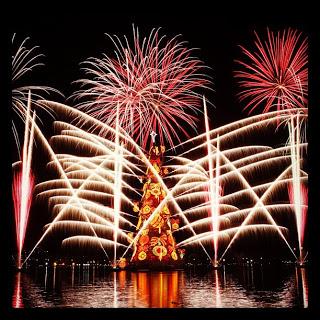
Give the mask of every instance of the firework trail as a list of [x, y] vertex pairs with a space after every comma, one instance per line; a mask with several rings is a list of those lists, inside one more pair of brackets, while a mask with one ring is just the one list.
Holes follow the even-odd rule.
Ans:
[[295, 210], [296, 224], [298, 237], [299, 249], [299, 258], [301, 263], [304, 259], [303, 254], [303, 246], [306, 223], [306, 217], [307, 211], [305, 207], [307, 203], [307, 190], [305, 185], [301, 181], [301, 171], [300, 144], [299, 121], [298, 116], [296, 120], [297, 125], [295, 125], [294, 117], [292, 116], [288, 126], [289, 130], [289, 138], [290, 152], [292, 168], [292, 183], [288, 185], [288, 188], [290, 203], [294, 204]]
[[245, 110], [249, 109], [249, 114], [254, 111], [257, 107], [263, 107], [263, 113], [268, 112], [274, 107], [279, 111], [284, 109], [303, 108], [307, 105], [308, 85], [308, 72], [307, 39], [302, 37], [302, 34], [290, 28], [281, 32], [275, 33], [267, 29], [267, 41], [262, 41], [256, 32], [256, 39], [254, 43], [256, 51], [249, 50], [240, 45], [242, 51], [247, 59], [247, 61], [236, 61], [242, 68], [235, 72], [235, 77], [239, 79], [239, 86], [244, 89], [239, 93], [240, 101], [248, 101], [244, 109]]
[[117, 243], [118, 239], [119, 219], [121, 207], [121, 202], [122, 176], [123, 148], [123, 144], [121, 144], [120, 152], [119, 149], [120, 144], [119, 137], [119, 109], [117, 109], [116, 125], [115, 142], [115, 151], [114, 156], [115, 154], [114, 162], [115, 160], [114, 177], [114, 230], [115, 228], [114, 235], [114, 261], [113, 266], [116, 267], [117, 263]]
[[[29, 214], [30, 209], [32, 201], [32, 190], [34, 186], [34, 176], [31, 171], [30, 171], [28, 176], [22, 174], [22, 172], [16, 172], [13, 178], [12, 195], [14, 204], [14, 208], [16, 229], [16, 241], [18, 253], [17, 262], [17, 267], [21, 269], [21, 261], [22, 251], [24, 243], [27, 226]], [[26, 199], [23, 202], [22, 199]]]
[[119, 108], [119, 125], [125, 130], [145, 149], [148, 143], [149, 135], [154, 130], [159, 136], [160, 142], [163, 146], [166, 140], [173, 148], [175, 140], [180, 142], [183, 136], [190, 137], [184, 127], [192, 127], [196, 132], [196, 120], [195, 113], [200, 112], [201, 102], [201, 96], [193, 90], [200, 88], [206, 88], [210, 81], [198, 71], [205, 67], [200, 60], [192, 56], [192, 50], [185, 47], [185, 42], [179, 42], [176, 36], [168, 41], [164, 36], [160, 37], [159, 30], [152, 29], [149, 37], [141, 39], [138, 30], [133, 27], [133, 45], [129, 45], [127, 37], [123, 43], [117, 36], [109, 36], [116, 48], [114, 59], [104, 54], [103, 58], [89, 58], [86, 62], [85, 72], [91, 79], [78, 80], [85, 88], [78, 91], [72, 96], [85, 100], [77, 104], [79, 108], [88, 114], [115, 128], [116, 124], [117, 110]]
[[207, 146], [208, 162], [209, 178], [209, 199], [211, 206], [212, 228], [213, 233], [214, 253], [214, 265], [217, 266], [218, 248], [218, 243], [219, 221], [219, 194], [220, 188], [219, 183], [220, 168], [219, 150], [220, 152], [219, 145], [219, 139], [217, 142], [217, 149], [215, 154], [216, 166], [215, 170], [216, 174], [215, 180], [214, 182], [213, 176], [212, 151], [212, 147], [210, 141], [210, 134], [209, 123], [208, 119], [206, 102], [204, 96], [203, 98], [204, 109], [205, 123], [206, 134]]
[[[300, 207], [301, 207], [301, 217], [297, 222], [296, 220], [297, 225], [299, 222], [299, 226], [297, 228], [299, 231], [299, 244], [301, 244], [300, 248], [303, 248], [304, 244], [305, 229], [307, 220], [308, 198], [308, 190], [306, 186], [302, 183], [301, 184], [297, 191], [294, 191], [294, 183], [290, 183], [289, 185], [288, 183], [288, 190], [290, 202], [292, 204], [295, 206], [295, 200], [294, 193], [298, 191], [302, 192], [301, 193], [300, 195], [301, 203]], [[302, 258], [303, 258], [302, 253], [301, 251], [300, 256]]]
[[[23, 150], [22, 155], [22, 168], [14, 174], [12, 189], [13, 200], [15, 217], [17, 250], [18, 250], [17, 265], [20, 270], [21, 266], [21, 256], [25, 238], [32, 198], [33, 194], [32, 194], [34, 183], [34, 176], [31, 169], [32, 152], [33, 146], [34, 127], [36, 114], [34, 112], [32, 119], [30, 119], [31, 93], [29, 92], [28, 106], [27, 108]], [[30, 125], [32, 129], [28, 129]]]
[[[12, 91], [12, 105], [14, 113], [24, 122], [26, 121], [26, 114], [28, 99], [31, 99], [32, 104], [34, 107], [38, 107], [44, 110], [52, 116], [54, 115], [49, 108], [43, 106], [38, 100], [43, 99], [43, 94], [49, 94], [54, 92], [63, 95], [57, 90], [47, 86], [32, 85], [20, 86], [16, 86], [24, 77], [27, 74], [37, 67], [45, 65], [38, 60], [45, 55], [38, 53], [39, 46], [28, 47], [27, 42], [30, 38], [26, 38], [18, 45], [16, 45], [16, 34], [14, 34], [12, 38], [13, 53], [12, 58], [12, 82], [13, 86]], [[19, 155], [21, 150], [19, 138], [15, 123], [12, 120], [12, 128]], [[33, 94], [29, 97], [29, 91]], [[41, 123], [41, 119], [38, 119]]]

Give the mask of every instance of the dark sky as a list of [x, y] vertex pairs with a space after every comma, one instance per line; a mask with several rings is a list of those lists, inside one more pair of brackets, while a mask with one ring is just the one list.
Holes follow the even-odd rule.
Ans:
[[[147, 12], [126, 12], [104, 8], [99, 11], [88, 8], [88, 12], [56, 15], [48, 11], [34, 18], [19, 20], [9, 28], [9, 32], [16, 32], [19, 40], [30, 36], [29, 45], [39, 45], [41, 50], [46, 56], [43, 60], [45, 66], [35, 70], [30, 78], [25, 78], [26, 84], [38, 84], [51, 86], [59, 90], [67, 97], [78, 87], [70, 83], [83, 77], [84, 73], [80, 69], [79, 63], [91, 56], [100, 57], [102, 52], [112, 54], [113, 47], [111, 42], [104, 33], [116, 34], [121, 37], [126, 34], [129, 38], [132, 34], [132, 24], [138, 27], [141, 34], [148, 35], [152, 28], [162, 27], [161, 34], [165, 34], [170, 38], [178, 34], [182, 35], [180, 39], [188, 42], [188, 47], [199, 48], [195, 53], [210, 69], [207, 74], [212, 77], [214, 92], [206, 92], [207, 97], [216, 106], [210, 110], [211, 127], [216, 127], [237, 120], [247, 115], [241, 110], [242, 106], [236, 97], [237, 87], [232, 75], [235, 68], [234, 60], [242, 56], [238, 44], [250, 47], [253, 41], [253, 31], [263, 34], [268, 27], [274, 30], [290, 27], [296, 28], [308, 35], [313, 30], [308, 21], [308, 16], [303, 12], [299, 15], [288, 15], [284, 18], [283, 11], [269, 10], [252, 13], [251, 12], [239, 13], [234, 7], [232, 12], [228, 10], [208, 10], [199, 7], [186, 13], [179, 11], [174, 12], [158, 10], [151, 10]], [[16, 151], [13, 146], [13, 160], [16, 160], [14, 155]], [[57, 97], [58, 101], [65, 102], [63, 98]], [[40, 163], [46, 159], [39, 159]]]

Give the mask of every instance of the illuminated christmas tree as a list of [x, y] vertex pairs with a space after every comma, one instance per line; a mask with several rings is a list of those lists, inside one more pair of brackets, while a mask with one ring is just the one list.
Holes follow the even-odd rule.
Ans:
[[[166, 193], [157, 177], [152, 172], [148, 167], [143, 182], [143, 194], [140, 202], [135, 202], [133, 209], [134, 212], [139, 214], [139, 220], [136, 228], [137, 232], [141, 231], [141, 235], [136, 240], [134, 244], [134, 251], [131, 260], [132, 265], [147, 267], [158, 266], [177, 266], [182, 261], [184, 254], [184, 249], [177, 249], [175, 240], [171, 232], [179, 228], [179, 219], [172, 218], [170, 211], [166, 203], [165, 203], [149, 222], [147, 221], [165, 197]], [[163, 159], [163, 155], [165, 151], [165, 147], [156, 145], [155, 140], [156, 133], [152, 132], [152, 145], [149, 151], [149, 161], [160, 177], [165, 176], [168, 172], [167, 168], [162, 168]], [[134, 235], [130, 234], [132, 240]]]

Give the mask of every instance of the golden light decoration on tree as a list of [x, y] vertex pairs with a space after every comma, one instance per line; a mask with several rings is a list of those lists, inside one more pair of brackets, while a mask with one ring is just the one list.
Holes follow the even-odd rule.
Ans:
[[150, 213], [151, 209], [149, 205], [147, 205], [143, 207], [143, 213], [146, 214]]
[[170, 245], [174, 245], [174, 240], [172, 234], [168, 234], [168, 237], [167, 238]]
[[164, 219], [158, 214], [157, 214], [150, 223], [154, 228], [158, 228], [162, 227], [164, 223]]
[[151, 192], [151, 194], [157, 197], [160, 195], [161, 195], [161, 193], [160, 189], [154, 188], [156, 189], [152, 189]]
[[179, 221], [180, 223], [179, 219], [171, 219], [172, 228], [173, 230], [177, 230], [179, 227]]
[[173, 231], [174, 230], [177, 230], [179, 227], [180, 226], [176, 223], [175, 222], [172, 226]]
[[118, 265], [121, 269], [124, 269], [126, 266], [126, 258], [120, 258]]
[[131, 232], [127, 234], [128, 238], [128, 242], [131, 243], [133, 242], [133, 239], [134, 237], [132, 232]]
[[160, 188], [161, 189], [160, 183], [151, 183], [150, 185], [151, 193], [154, 194], [153, 192], [156, 190], [160, 192]]
[[139, 213], [139, 207], [137, 202], [134, 202], [133, 211], [137, 213], [138, 211]]
[[145, 229], [142, 231], [142, 235], [147, 235], [149, 231], [149, 229]]
[[141, 251], [138, 256], [138, 258], [140, 261], [145, 260], [147, 256], [146, 252], [142, 251]]
[[167, 206], [164, 206], [162, 210], [162, 212], [166, 214], [170, 214], [169, 210]]
[[147, 235], [142, 235], [139, 240], [139, 243], [142, 245], [144, 245], [148, 243], [149, 241], [149, 236]]
[[160, 170], [159, 166], [155, 163], [153, 166], [157, 172], [158, 174], [160, 171]]
[[155, 245], [152, 251], [154, 255], [159, 257], [163, 257], [167, 255], [167, 250], [164, 246], [160, 245], [156, 245], [156, 247]]
[[174, 250], [171, 254], [172, 259], [174, 260], [178, 260], [178, 257], [175, 251]]
[[[154, 140], [149, 152], [149, 160], [152, 167], [148, 167], [146, 171], [145, 180], [143, 187], [143, 194], [140, 203], [141, 210], [139, 212], [139, 220], [136, 230], [139, 230], [134, 245], [134, 252], [131, 261], [133, 265], [148, 267], [155, 262], [155, 257], [158, 257], [158, 262], [161, 261], [165, 264], [177, 266], [178, 254], [172, 254], [176, 249], [175, 241], [172, 235], [172, 222], [170, 218], [170, 211], [166, 202], [159, 204], [166, 196], [166, 191], [160, 181], [158, 175], [163, 176], [162, 161], [162, 154], [165, 150], [164, 146], [154, 146]], [[178, 228], [179, 219], [173, 219], [173, 222], [177, 222], [176, 228]], [[148, 236], [144, 229], [148, 227]], [[141, 260], [147, 260], [140, 264]]]

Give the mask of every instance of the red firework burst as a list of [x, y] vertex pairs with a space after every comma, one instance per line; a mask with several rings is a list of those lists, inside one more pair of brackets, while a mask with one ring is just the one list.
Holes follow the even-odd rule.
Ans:
[[184, 125], [189, 125], [195, 130], [196, 112], [200, 111], [201, 101], [200, 95], [194, 91], [195, 88], [206, 87], [210, 82], [206, 77], [197, 72], [204, 67], [200, 60], [191, 56], [192, 50], [185, 47], [183, 42], [177, 41], [177, 37], [170, 40], [165, 40], [165, 36], [159, 37], [159, 30], [152, 29], [150, 36], [140, 41], [138, 30], [133, 29], [133, 44], [131, 48], [126, 37], [124, 43], [117, 37], [108, 35], [113, 42], [116, 48], [115, 52], [116, 58], [111, 58], [105, 55], [102, 59], [90, 58], [86, 61], [87, 67], [83, 69], [92, 79], [79, 80], [86, 88], [75, 93], [76, 98], [85, 98], [85, 101], [79, 103], [78, 107], [90, 115], [115, 128], [116, 116], [119, 109], [119, 125], [145, 148], [149, 138], [149, 134], [153, 131], [157, 132], [161, 143], [168, 142], [173, 148], [175, 139], [181, 143], [181, 133], [188, 137], [188, 132], [184, 129]]
[[239, 79], [240, 88], [245, 88], [239, 94], [240, 101], [244, 100], [248, 102], [243, 110], [250, 109], [249, 114], [259, 106], [263, 106], [263, 113], [268, 112], [273, 108], [279, 110], [295, 108], [306, 108], [307, 104], [308, 87], [307, 48], [308, 48], [307, 39], [302, 37], [301, 33], [295, 30], [290, 29], [275, 33], [267, 29], [267, 40], [263, 42], [255, 31], [256, 41], [254, 42], [256, 51], [252, 52], [241, 46], [242, 51], [248, 59], [249, 62], [235, 61], [245, 68], [235, 71], [235, 77]]

